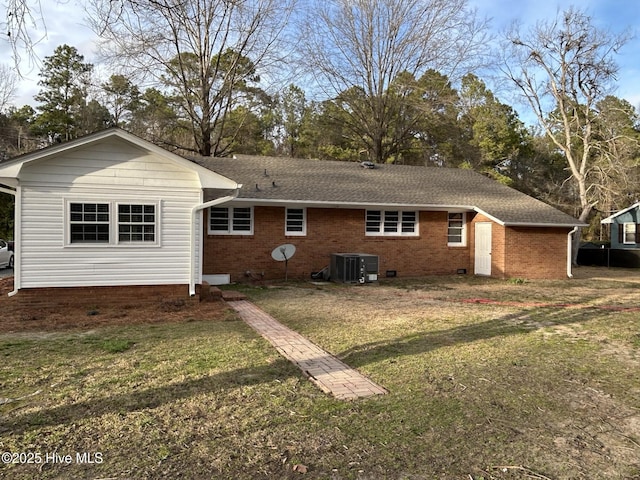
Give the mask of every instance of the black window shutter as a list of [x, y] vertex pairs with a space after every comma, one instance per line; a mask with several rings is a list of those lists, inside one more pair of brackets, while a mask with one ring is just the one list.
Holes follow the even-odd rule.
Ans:
[[640, 243], [640, 224], [636, 224], [635, 227], [635, 242], [636, 244]]
[[618, 233], [618, 242], [619, 244], [623, 244], [624, 242], [624, 224], [620, 223], [618, 225], [617, 223]]

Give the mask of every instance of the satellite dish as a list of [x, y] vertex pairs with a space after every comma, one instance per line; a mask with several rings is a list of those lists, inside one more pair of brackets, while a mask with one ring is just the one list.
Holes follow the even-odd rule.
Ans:
[[285, 281], [289, 280], [288, 279], [288, 261], [295, 254], [296, 248], [293, 244], [284, 244], [277, 247], [272, 251], [271, 255], [274, 260], [279, 261], [285, 261]]
[[279, 246], [274, 249], [271, 254], [272, 258], [277, 261], [285, 261], [285, 262], [289, 259], [295, 254], [296, 248], [293, 244], [285, 244], [280, 246]]

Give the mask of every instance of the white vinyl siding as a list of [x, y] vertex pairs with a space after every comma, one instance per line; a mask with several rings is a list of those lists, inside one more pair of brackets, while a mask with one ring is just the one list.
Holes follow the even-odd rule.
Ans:
[[307, 231], [306, 214], [306, 208], [286, 208], [285, 217], [285, 235], [290, 236], [305, 236]]
[[200, 183], [197, 173], [167, 160], [153, 155], [121, 140], [116, 139], [95, 144], [67, 152], [62, 156], [27, 165], [21, 172], [21, 182], [35, 182], [45, 185], [65, 185], [115, 188], [126, 187], [171, 189], [192, 188]]
[[253, 235], [253, 207], [213, 207], [209, 209], [209, 235]]
[[[202, 202], [202, 191], [197, 175], [164, 159], [150, 156], [141, 150], [119, 142], [111, 150], [103, 152], [103, 158], [96, 159], [82, 149], [70, 152], [68, 156], [50, 159], [40, 165], [36, 162], [22, 169], [30, 180], [22, 183], [21, 196], [23, 220], [21, 234], [21, 288], [42, 287], [182, 284], [189, 284], [191, 267], [190, 235], [192, 208]], [[111, 209], [110, 224], [111, 231], [110, 244], [69, 244], [68, 207], [69, 203], [82, 203], [109, 204]], [[128, 249], [124, 243], [118, 244], [118, 205], [141, 205], [156, 204], [156, 242], [137, 244]], [[200, 221], [197, 215], [193, 231], [196, 241], [195, 279], [199, 276], [201, 246], [200, 241]], [[118, 179], [118, 186], [102, 184], [105, 179]], [[80, 177], [74, 177], [73, 172], [76, 167], [85, 173]], [[48, 176], [53, 171], [58, 171], [59, 177]], [[146, 176], [154, 181], [148, 182], [139, 176]], [[157, 198], [158, 203], [148, 201]], [[173, 185], [172, 175], [177, 179]]]
[[447, 244], [449, 246], [466, 246], [467, 242], [466, 241], [467, 234], [466, 233], [466, 213], [458, 212], [454, 213], [452, 212], [448, 214], [448, 221]]
[[418, 236], [418, 214], [416, 211], [382, 210], [366, 210], [365, 230], [366, 236]]

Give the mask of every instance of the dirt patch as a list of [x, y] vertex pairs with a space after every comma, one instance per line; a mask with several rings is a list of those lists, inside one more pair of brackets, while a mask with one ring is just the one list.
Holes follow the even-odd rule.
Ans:
[[200, 302], [196, 299], [192, 300], [175, 299], [162, 301], [151, 305], [116, 304], [112, 305], [106, 304], [95, 306], [75, 306], [71, 305], [55, 308], [30, 307], [19, 302], [16, 297], [9, 297], [8, 293], [13, 290], [13, 277], [0, 279], [0, 332], [5, 333], [51, 331], [76, 328], [81, 329], [90, 329], [103, 326], [111, 326], [174, 322], [185, 322], [197, 320], [223, 320], [236, 316], [223, 301]]

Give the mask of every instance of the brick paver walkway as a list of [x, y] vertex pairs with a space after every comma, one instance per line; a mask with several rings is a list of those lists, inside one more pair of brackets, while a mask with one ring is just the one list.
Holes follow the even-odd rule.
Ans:
[[337, 399], [349, 400], [376, 395], [387, 394], [386, 390], [311, 342], [303, 336], [281, 324], [249, 301], [229, 301], [229, 305], [236, 310], [244, 321], [272, 344], [278, 351], [282, 355], [297, 365], [310, 380], [326, 393], [333, 394]]

